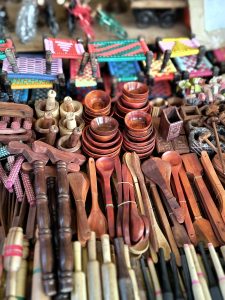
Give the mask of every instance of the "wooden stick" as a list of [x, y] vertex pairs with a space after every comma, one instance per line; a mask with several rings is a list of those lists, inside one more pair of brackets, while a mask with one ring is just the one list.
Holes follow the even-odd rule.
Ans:
[[225, 260], [225, 245], [223, 246], [221, 246], [220, 249], [221, 252], [224, 260]]
[[163, 299], [162, 294], [161, 288], [160, 285], [156, 271], [155, 266], [151, 258], [148, 258], [147, 263], [148, 261], [148, 266], [152, 280], [154, 289], [155, 295], [156, 300], [161, 300]]

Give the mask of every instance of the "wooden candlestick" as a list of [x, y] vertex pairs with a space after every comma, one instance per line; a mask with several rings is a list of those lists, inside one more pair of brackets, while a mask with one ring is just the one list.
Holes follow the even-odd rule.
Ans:
[[101, 267], [102, 275], [102, 283], [104, 300], [105, 299], [111, 300], [109, 299], [115, 300], [119, 299], [119, 295], [117, 283], [116, 271], [116, 267], [114, 263], [112, 263], [111, 259], [110, 246], [110, 242], [109, 235], [105, 234], [101, 236], [102, 249], [103, 257], [103, 263]]
[[98, 261], [95, 259], [97, 258], [96, 251], [96, 237], [95, 232], [92, 231], [90, 240], [88, 242], [88, 253], [87, 274], [88, 292], [88, 296], [89, 300], [101, 300], [102, 298], [101, 280], [100, 271], [100, 265]]
[[75, 268], [74, 279], [74, 284], [73, 291], [71, 294], [71, 299], [74, 300], [86, 300], [87, 298], [86, 279], [85, 273], [82, 270], [81, 250], [81, 245], [79, 241], [77, 241], [73, 243], [74, 259]]

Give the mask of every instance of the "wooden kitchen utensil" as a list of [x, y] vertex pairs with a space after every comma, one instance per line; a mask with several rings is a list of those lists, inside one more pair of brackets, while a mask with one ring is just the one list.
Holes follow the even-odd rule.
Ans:
[[189, 204], [189, 206], [195, 219], [193, 223], [197, 237], [197, 240], [205, 243], [206, 245], [208, 242], [212, 242], [214, 246], [218, 246], [219, 244], [214, 232], [210, 223], [207, 219], [203, 218], [199, 209], [194, 192], [193, 191], [191, 185], [184, 169], [182, 165], [182, 167], [179, 172], [179, 173], [183, 188]]
[[101, 267], [102, 275], [102, 282], [104, 300], [105, 299], [119, 300], [119, 293], [117, 283], [116, 267], [114, 263], [112, 263], [111, 257], [110, 246], [110, 242], [109, 235], [105, 234], [101, 236], [101, 240], [103, 257], [103, 263]]
[[107, 221], [99, 206], [98, 201], [98, 195], [97, 180], [96, 173], [95, 162], [93, 158], [89, 158], [88, 163], [88, 169], [90, 184], [91, 188], [92, 202], [92, 206], [90, 214], [88, 218], [88, 223], [91, 230], [91, 231], [95, 231], [96, 235], [97, 239], [98, 238], [102, 237], [100, 236], [107, 233]]
[[158, 276], [156, 272], [155, 265], [150, 257], [149, 259], [148, 257], [148, 266], [150, 273], [154, 289], [155, 299], [157, 300], [161, 300], [163, 299], [162, 294], [162, 293], [159, 281]]
[[124, 245], [123, 238], [115, 238], [114, 241], [115, 250], [117, 262], [117, 268], [118, 274], [117, 272], [118, 281], [120, 296], [121, 300], [135, 300], [134, 296], [133, 287], [131, 279], [129, 275], [128, 269], [126, 265], [125, 257], [124, 252]]
[[162, 248], [160, 248], [159, 251], [159, 259], [161, 279], [161, 284], [163, 299], [173, 300], [174, 298], [170, 282], [167, 268], [166, 263], [164, 256], [164, 252]]
[[85, 300], [87, 299], [87, 295], [86, 278], [85, 272], [82, 271], [81, 249], [81, 244], [78, 240], [73, 243], [74, 259], [75, 270], [74, 275], [74, 286], [73, 291], [71, 294], [71, 300]]
[[192, 300], [194, 299], [192, 289], [192, 285], [190, 273], [188, 267], [188, 265], [187, 260], [185, 255], [184, 250], [183, 248], [180, 248], [181, 259], [181, 263], [183, 276], [185, 287], [186, 292], [187, 296], [188, 299]]
[[102, 298], [102, 289], [101, 284], [100, 265], [98, 259], [97, 261], [96, 248], [96, 237], [95, 232], [91, 231], [91, 236], [88, 242], [88, 256], [87, 271], [87, 275], [88, 295], [88, 299], [93, 300], [101, 300]]
[[200, 159], [206, 174], [210, 181], [213, 189], [220, 203], [220, 209], [219, 209], [224, 222], [225, 222], [225, 191], [222, 184], [219, 179], [210, 159], [207, 152], [206, 151], [202, 151], [201, 153], [201, 157]]
[[219, 260], [218, 256], [212, 243], [210, 243], [209, 242], [208, 247], [210, 254], [212, 262], [213, 262], [214, 268], [216, 272], [219, 284], [220, 289], [223, 299], [225, 299], [225, 284], [224, 286], [225, 275], [222, 267]]
[[213, 227], [213, 229], [217, 236], [219, 240], [225, 242], [225, 224], [207, 188], [204, 181], [203, 182], [202, 173], [203, 169], [195, 153], [190, 153], [182, 156], [182, 159], [187, 173], [194, 179], [194, 183], [200, 195], [202, 204], [203, 204]]
[[[131, 155], [131, 159], [136, 175], [138, 179], [141, 190], [144, 207], [147, 216], [151, 225], [150, 229], [151, 233], [151, 243], [155, 251], [157, 252], [159, 248], [163, 248], [166, 260], [168, 260], [169, 259], [171, 250], [169, 245], [156, 220], [149, 195], [146, 186], [140, 164], [140, 160], [138, 156], [134, 151]], [[128, 152], [126, 155], [130, 155]]]
[[170, 164], [164, 161], [159, 158], [151, 158], [147, 160], [142, 164], [142, 170], [146, 177], [147, 177], [154, 182], [159, 186], [166, 199], [167, 202], [174, 214], [174, 215], [179, 223], [183, 223], [184, 221], [185, 214], [184, 209], [180, 207], [170, 188], [170, 184], [171, 168]]
[[130, 236], [130, 204], [129, 189], [129, 185], [127, 177], [128, 169], [125, 163], [123, 163], [122, 166], [122, 179], [123, 185], [122, 183], [123, 189], [123, 200], [122, 204], [123, 206], [122, 225], [122, 229], [124, 241], [126, 244], [130, 246], [131, 245]]
[[107, 219], [108, 223], [108, 227], [110, 238], [114, 238], [115, 234], [114, 205], [113, 205], [111, 189], [110, 183], [110, 179], [114, 169], [114, 162], [113, 158], [107, 157], [103, 157], [96, 160], [96, 167], [97, 171], [100, 175], [103, 183], [104, 188], [103, 189], [104, 196], [106, 208]]
[[150, 280], [147, 266], [146, 265], [144, 256], [142, 256], [140, 260], [141, 266], [141, 268], [145, 284], [146, 293], [147, 299], [153, 299], [154, 297], [154, 291], [150, 282]]
[[185, 218], [184, 222], [187, 232], [192, 243], [195, 245], [197, 244], [197, 240], [195, 232], [189, 212], [186, 201], [180, 181], [179, 176], [179, 171], [182, 166], [182, 161], [181, 157], [179, 153], [175, 151], [167, 151], [162, 155], [162, 159], [170, 163], [171, 165], [172, 170], [172, 174], [178, 198], [180, 205], [184, 208], [185, 212]]
[[86, 199], [89, 188], [89, 180], [86, 174], [81, 172], [77, 172], [73, 173], [69, 173], [67, 176], [69, 181], [69, 184], [73, 194], [75, 203], [76, 204], [77, 214], [77, 220], [78, 238], [81, 243], [81, 244], [85, 245], [86, 241], [90, 238], [91, 231], [88, 222], [85, 206]]
[[122, 229], [122, 222], [123, 206], [121, 205], [123, 200], [122, 180], [122, 168], [119, 156], [116, 156], [114, 160], [115, 166], [115, 170], [117, 181], [117, 210], [116, 229], [116, 233], [117, 237], [121, 237], [123, 236]]
[[210, 265], [207, 257], [206, 254], [203, 243], [199, 243], [198, 246], [198, 248], [200, 252], [204, 266], [207, 276], [208, 280], [208, 284], [210, 292], [212, 299], [215, 299], [222, 300], [223, 298], [221, 294], [220, 290], [217, 284], [217, 281], [213, 272], [212, 273], [211, 265]]
[[202, 288], [202, 287], [198, 279], [198, 276], [195, 267], [194, 263], [188, 243], [184, 245], [184, 250], [186, 257], [189, 270], [191, 278], [192, 284], [192, 289], [194, 297], [197, 300], [201, 300], [206, 298], [204, 298], [204, 294]]
[[179, 279], [179, 275], [176, 263], [175, 256], [171, 251], [170, 260], [170, 265], [172, 273], [173, 278], [174, 292], [175, 299], [184, 300], [184, 296], [183, 296], [181, 288]]
[[225, 246], [221, 246], [220, 249], [221, 252], [224, 260], [225, 260]]

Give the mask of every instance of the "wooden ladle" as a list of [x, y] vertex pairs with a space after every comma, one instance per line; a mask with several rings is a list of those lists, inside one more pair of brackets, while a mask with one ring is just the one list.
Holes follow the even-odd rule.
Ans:
[[170, 163], [172, 170], [172, 174], [178, 198], [180, 205], [184, 208], [185, 212], [185, 219], [184, 221], [187, 232], [192, 243], [195, 245], [197, 244], [197, 239], [195, 231], [190, 215], [187, 205], [185, 197], [183, 191], [179, 177], [179, 172], [182, 166], [182, 159], [179, 153], [175, 151], [167, 151], [162, 155], [162, 159]]
[[166, 200], [167, 200], [168, 205], [173, 212], [174, 215], [179, 223], [183, 223], [184, 221], [185, 216], [185, 212], [183, 208], [179, 206], [176, 199], [172, 193], [170, 186], [171, 167], [169, 163], [162, 160], [162, 159], [154, 157], [147, 160], [142, 164], [142, 170], [146, 177], [148, 178], [157, 184], [161, 190], [164, 195]]
[[98, 197], [97, 180], [96, 173], [95, 162], [93, 158], [89, 158], [88, 163], [88, 169], [90, 184], [91, 188], [92, 202], [92, 206], [90, 214], [88, 218], [88, 223], [90, 227], [91, 231], [93, 231], [96, 233], [96, 237], [99, 238], [103, 235], [107, 233], [107, 221], [99, 206], [98, 201]]
[[110, 183], [110, 179], [112, 175], [114, 168], [114, 159], [109, 157], [102, 157], [96, 160], [96, 167], [97, 171], [100, 175], [103, 183], [104, 188], [103, 189], [105, 201], [107, 216], [108, 225], [110, 238], [114, 238], [115, 236], [115, 224], [114, 207], [112, 199], [112, 196]]
[[88, 223], [87, 216], [85, 208], [85, 204], [87, 195], [89, 188], [89, 182], [88, 178], [86, 174], [81, 172], [77, 172], [73, 173], [69, 173], [67, 176], [69, 181], [69, 184], [73, 194], [76, 206], [77, 212], [77, 218], [78, 236], [78, 240], [82, 243], [80, 244], [84, 245], [91, 235], [91, 232]]

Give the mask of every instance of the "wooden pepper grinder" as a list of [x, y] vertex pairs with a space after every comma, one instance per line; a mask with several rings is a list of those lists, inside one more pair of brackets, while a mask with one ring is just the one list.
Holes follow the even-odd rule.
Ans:
[[32, 287], [31, 300], [48, 300], [51, 298], [45, 294], [43, 289], [41, 271], [40, 251], [40, 243], [38, 235], [38, 231], [37, 229], [36, 236], [36, 240], [34, 252], [33, 272], [32, 281]]
[[78, 241], [77, 241], [73, 243], [74, 257], [75, 267], [74, 280], [74, 284], [73, 291], [71, 295], [71, 299], [74, 300], [86, 300], [87, 298], [86, 279], [85, 273], [82, 270], [81, 250], [81, 243]]
[[103, 257], [103, 263], [101, 267], [102, 274], [102, 278], [103, 290], [104, 299], [111, 300], [109, 299], [115, 300], [119, 299], [119, 295], [117, 283], [116, 267], [114, 263], [112, 263], [111, 257], [110, 246], [110, 242], [109, 235], [105, 234], [101, 236], [101, 240]]
[[35, 102], [35, 110], [37, 117], [38, 118], [39, 118], [43, 117], [45, 112], [49, 112], [52, 113], [53, 118], [59, 119], [59, 103], [55, 100], [56, 96], [56, 92], [54, 90], [50, 90], [48, 93], [48, 98], [45, 100], [39, 100]]
[[97, 262], [96, 243], [96, 236], [95, 232], [92, 231], [90, 240], [88, 242], [88, 255], [87, 274], [88, 290], [88, 294], [89, 300], [101, 300], [102, 298], [101, 280], [100, 271], [100, 265], [98, 261]]
[[61, 118], [65, 118], [68, 112], [74, 112], [76, 116], [77, 116], [81, 117], [83, 112], [83, 105], [79, 101], [75, 101], [70, 97], [68, 96], [64, 98], [63, 102], [60, 106], [60, 116]]

